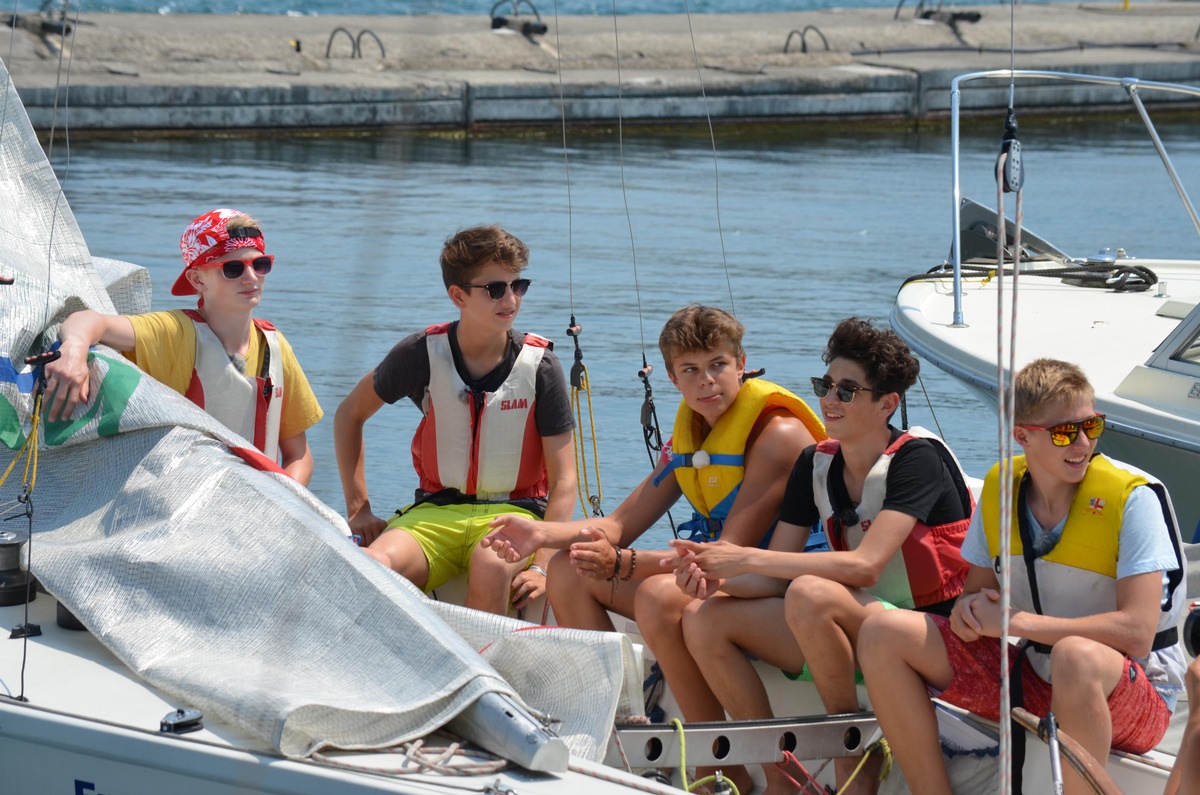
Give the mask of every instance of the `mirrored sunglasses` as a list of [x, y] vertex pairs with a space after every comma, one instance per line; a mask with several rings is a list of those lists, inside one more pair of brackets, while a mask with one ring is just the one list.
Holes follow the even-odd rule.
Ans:
[[1059, 447], [1066, 447], [1074, 443], [1081, 429], [1088, 439], [1094, 440], [1099, 438], [1104, 432], [1106, 425], [1106, 414], [1097, 414], [1081, 421], [1061, 423], [1054, 426], [1043, 426], [1028, 424], [1019, 424], [1018, 426], [1026, 429], [1047, 431], [1050, 435], [1050, 439], [1053, 445]]
[[458, 286], [465, 289], [476, 288], [485, 289], [491, 300], [497, 301], [503, 298], [508, 288], [512, 289], [514, 296], [521, 297], [526, 294], [531, 284], [531, 279], [521, 278], [510, 282], [494, 281], [483, 284], [459, 284]]
[[857, 392], [862, 392], [886, 394], [886, 391], [850, 384], [835, 384], [827, 377], [811, 377], [813, 391], [816, 397], [823, 398], [828, 394], [831, 389], [835, 389], [836, 398], [841, 402], [848, 404], [852, 402]]
[[242, 277], [247, 267], [252, 267], [258, 276], [264, 276], [270, 273], [273, 267], [274, 255], [261, 255], [241, 260], [234, 259], [220, 263], [222, 272], [225, 278], [231, 280], [236, 280]]

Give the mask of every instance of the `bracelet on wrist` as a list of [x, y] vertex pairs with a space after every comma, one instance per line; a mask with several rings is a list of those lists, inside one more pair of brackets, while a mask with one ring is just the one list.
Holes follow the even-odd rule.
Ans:
[[536, 572], [540, 574], [544, 577], [547, 577], [548, 575], [545, 569], [538, 565], [534, 564], [528, 566], [526, 570]]
[[628, 574], [626, 576], [619, 578], [623, 581], [628, 581], [632, 578], [636, 569], [636, 556], [637, 550], [633, 548], [629, 548], [630, 566]]

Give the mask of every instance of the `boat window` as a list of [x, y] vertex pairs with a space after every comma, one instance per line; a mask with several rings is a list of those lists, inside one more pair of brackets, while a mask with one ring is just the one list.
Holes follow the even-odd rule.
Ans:
[[1200, 363], [1200, 331], [1192, 337], [1181, 351], [1171, 358], [1187, 362]]
[[1200, 303], [1195, 303], [1173, 331], [1157, 348], [1146, 365], [1152, 368], [1182, 373], [1195, 377], [1200, 377]]

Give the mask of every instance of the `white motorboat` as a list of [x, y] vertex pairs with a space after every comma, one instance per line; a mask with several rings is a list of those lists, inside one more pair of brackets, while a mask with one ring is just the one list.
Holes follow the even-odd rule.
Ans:
[[[1200, 475], [1200, 260], [1135, 258], [1122, 249], [1106, 249], [1090, 256], [1071, 256], [1004, 216], [961, 195], [960, 115], [967, 87], [995, 91], [997, 83], [1014, 87], [1035, 102], [1052, 102], [1056, 86], [1066, 81], [1086, 84], [1111, 94], [1115, 106], [1124, 95], [1143, 122], [1190, 219], [1200, 233], [1200, 221], [1141, 99], [1154, 94], [1194, 103], [1200, 99], [1200, 88], [1123, 78], [1040, 71], [1004, 70], [962, 75], [951, 86], [952, 240], [950, 258], [926, 273], [911, 277], [898, 289], [890, 323], [917, 355], [949, 374], [994, 410], [998, 407], [999, 357], [1007, 370], [1010, 350], [1015, 350], [1015, 369], [1039, 357], [1065, 358], [1081, 365], [1096, 389], [1097, 410], [1107, 415], [1108, 429], [1100, 442], [1101, 451], [1155, 473], [1168, 485], [1186, 542], [1200, 540], [1200, 492], [1194, 487]], [[1126, 792], [1161, 792], [1188, 706], [1181, 704], [1170, 732], [1157, 751], [1142, 759], [1112, 754], [1107, 769]], [[1194, 600], [1200, 593], [1200, 546], [1190, 543], [1185, 551], [1191, 562], [1187, 593]], [[1104, 240], [1112, 240], [1114, 229], [1107, 228]]]
[[[1107, 431], [1099, 444], [1102, 451], [1154, 473], [1168, 484], [1186, 541], [1194, 540], [1200, 513], [1200, 395], [1200, 260], [1151, 259], [1118, 249], [1072, 256], [1023, 229], [1017, 267], [1019, 290], [1014, 343], [1017, 368], [1039, 357], [1063, 358], [1081, 365], [1096, 389], [1097, 409], [1107, 415]], [[991, 406], [997, 406], [997, 290], [1004, 289], [1006, 318], [1012, 291], [997, 278], [997, 213], [961, 196], [959, 152], [959, 108], [964, 87], [976, 81], [1015, 82], [1019, 91], [1050, 93], [1060, 81], [1082, 82], [1113, 93], [1115, 103], [1124, 92], [1140, 115], [1193, 224], [1200, 230], [1200, 222], [1141, 100], [1155, 93], [1200, 101], [1200, 88], [1128, 79], [1036, 71], [1003, 71], [962, 75], [952, 83], [953, 241], [950, 259], [926, 274], [909, 279], [898, 291], [891, 317], [892, 325], [918, 355], [942, 369]], [[1004, 268], [1012, 272], [1015, 231], [1011, 217], [1007, 223]], [[1115, 229], [1097, 230], [1112, 241]]]

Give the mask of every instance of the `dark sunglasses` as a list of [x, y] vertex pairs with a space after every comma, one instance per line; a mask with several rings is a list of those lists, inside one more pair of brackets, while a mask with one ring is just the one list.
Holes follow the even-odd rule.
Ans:
[[510, 282], [498, 281], [489, 282], [485, 284], [459, 284], [458, 286], [465, 289], [474, 288], [484, 288], [491, 300], [497, 301], [503, 298], [508, 288], [512, 289], [514, 296], [521, 297], [526, 294], [531, 284], [531, 279], [521, 278]]
[[1050, 439], [1053, 445], [1059, 447], [1067, 447], [1074, 443], [1081, 429], [1088, 439], [1094, 440], [1099, 438], [1104, 432], [1106, 425], [1106, 416], [1101, 413], [1080, 421], [1060, 423], [1054, 426], [1043, 426], [1027, 424], [1018, 424], [1018, 426], [1026, 429], [1047, 431], [1050, 435]]
[[231, 280], [236, 280], [242, 277], [247, 266], [252, 267], [259, 276], [264, 276], [270, 273], [273, 267], [274, 255], [262, 255], [244, 260], [229, 260], [221, 263], [222, 272], [225, 278]]
[[816, 397], [823, 398], [828, 394], [831, 389], [835, 389], [836, 398], [841, 402], [848, 404], [852, 402], [857, 392], [866, 392], [880, 394], [887, 394], [887, 391], [850, 384], [835, 384], [827, 377], [811, 377], [811, 381], [813, 390]]

